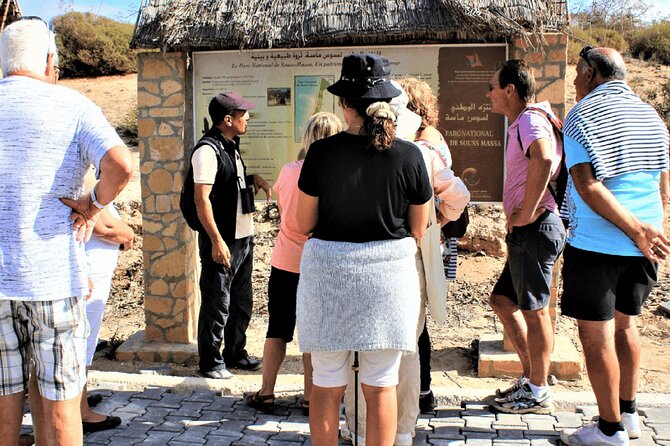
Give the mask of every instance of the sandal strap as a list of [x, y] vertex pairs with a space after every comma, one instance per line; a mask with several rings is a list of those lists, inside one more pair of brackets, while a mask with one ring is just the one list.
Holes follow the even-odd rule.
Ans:
[[274, 393], [269, 395], [261, 395], [259, 390], [253, 394], [252, 398], [256, 401], [265, 403], [269, 400], [273, 400], [271, 401], [274, 402], [275, 397]]

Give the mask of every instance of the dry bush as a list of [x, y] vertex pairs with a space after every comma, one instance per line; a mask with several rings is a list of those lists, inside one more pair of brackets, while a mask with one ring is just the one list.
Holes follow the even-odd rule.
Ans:
[[657, 90], [651, 90], [646, 93], [646, 99], [657, 111], [670, 130], [670, 80], [666, 80]]
[[596, 47], [608, 47], [613, 48], [621, 52], [626, 52], [629, 46], [624, 36], [615, 30], [603, 28], [592, 28], [588, 30], [584, 30], [577, 26], [570, 27], [570, 37], [568, 43], [568, 62], [575, 65], [579, 59], [579, 53], [586, 44]]

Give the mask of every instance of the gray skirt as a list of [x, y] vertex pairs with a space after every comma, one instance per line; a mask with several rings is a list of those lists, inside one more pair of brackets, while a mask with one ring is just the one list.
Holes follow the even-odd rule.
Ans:
[[311, 239], [305, 244], [301, 262], [301, 270], [297, 296], [297, 320], [299, 347], [302, 352], [320, 352], [349, 350], [366, 351], [390, 349], [412, 352], [416, 349], [416, 329], [419, 315], [420, 297], [419, 279], [415, 258], [417, 247], [414, 238], [408, 237], [400, 240], [385, 240], [361, 243], [339, 242]]

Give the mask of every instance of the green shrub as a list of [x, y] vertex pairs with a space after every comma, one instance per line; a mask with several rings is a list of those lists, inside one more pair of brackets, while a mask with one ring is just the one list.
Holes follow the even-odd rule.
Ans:
[[616, 30], [603, 28], [592, 28], [591, 34], [598, 46], [613, 48], [620, 52], [624, 52], [628, 51], [629, 47], [628, 43], [623, 35]]
[[646, 93], [646, 99], [657, 111], [670, 130], [670, 79], [665, 82], [656, 90], [651, 90]]
[[633, 55], [646, 60], [651, 59], [670, 66], [670, 22], [664, 22], [655, 24], [642, 29], [633, 34], [630, 44], [630, 50]]
[[579, 53], [584, 45], [599, 46], [603, 46], [613, 48], [621, 52], [627, 51], [629, 47], [625, 37], [617, 31], [610, 29], [595, 27], [588, 30], [584, 30], [577, 26], [570, 27], [570, 36], [568, 44], [568, 62], [572, 64], [577, 64], [579, 57]]
[[133, 31], [133, 26], [89, 13], [71, 12], [52, 19], [53, 27], [56, 33], [60, 59], [59, 66], [65, 77], [82, 77], [117, 74], [125, 74], [137, 71], [136, 58], [135, 54], [129, 47]]
[[596, 40], [590, 36], [588, 31], [583, 30], [577, 26], [572, 26], [569, 31], [568, 50], [568, 63], [576, 65], [579, 59], [579, 54], [584, 45], [588, 44], [593, 46], [597, 46]]

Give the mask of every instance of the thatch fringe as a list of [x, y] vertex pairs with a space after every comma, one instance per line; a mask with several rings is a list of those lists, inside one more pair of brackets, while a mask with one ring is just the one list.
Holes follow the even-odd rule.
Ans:
[[5, 26], [12, 22], [17, 18], [21, 16], [21, 10], [17, 0], [0, 0], [0, 33], [4, 28]]
[[564, 0], [230, 0], [145, 0], [140, 12], [132, 43], [134, 48], [189, 49], [243, 49], [360, 45], [375, 45], [451, 41], [500, 41], [514, 37], [524, 37], [527, 41], [545, 31], [562, 31], [567, 25], [568, 18]]

